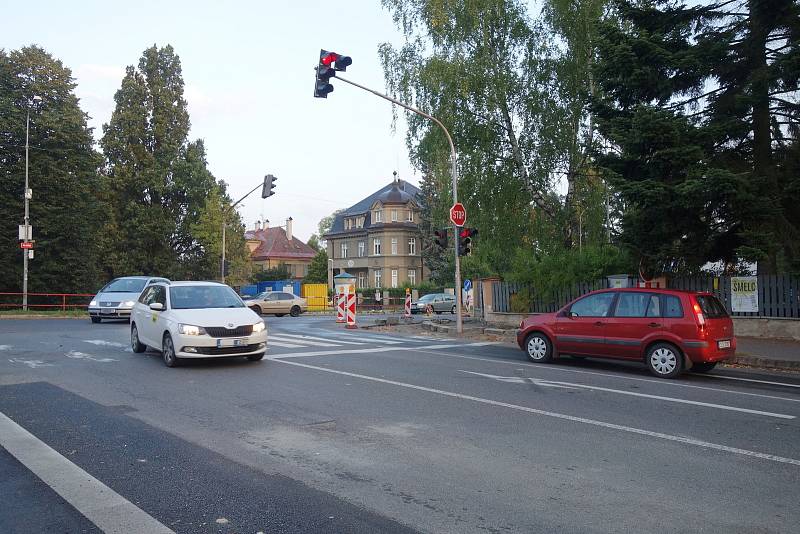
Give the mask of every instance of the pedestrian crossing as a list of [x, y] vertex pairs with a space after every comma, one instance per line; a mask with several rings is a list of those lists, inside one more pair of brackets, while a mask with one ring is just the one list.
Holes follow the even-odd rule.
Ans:
[[270, 353], [288, 353], [298, 350], [314, 350], [315, 354], [318, 349], [335, 351], [337, 353], [345, 353], [349, 350], [357, 352], [371, 351], [377, 349], [384, 352], [393, 350], [450, 348], [469, 346], [480, 346], [494, 344], [493, 342], [481, 342], [475, 343], [455, 342], [451, 339], [440, 339], [422, 336], [401, 337], [360, 333], [327, 331], [323, 332], [314, 332], [314, 335], [292, 331], [274, 330], [269, 332], [267, 345]]

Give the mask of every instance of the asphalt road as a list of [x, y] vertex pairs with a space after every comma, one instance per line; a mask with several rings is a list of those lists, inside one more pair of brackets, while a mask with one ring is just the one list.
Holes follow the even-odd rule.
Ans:
[[[176, 532], [796, 532], [800, 521], [800, 375], [726, 369], [672, 380], [654, 379], [639, 365], [565, 358], [547, 366], [528, 363], [522, 352], [511, 346], [431, 337], [344, 330], [327, 317], [267, 318], [270, 338], [269, 358], [257, 363], [241, 360], [195, 361], [174, 369], [165, 368], [158, 353], [133, 354], [128, 347], [128, 323], [89, 324], [88, 320], [0, 320], [0, 523], [0, 533], [112, 531], [117, 508]], [[113, 506], [87, 506], [85, 483], [70, 485], [71, 469], [98, 488], [97, 499], [114, 497]], [[54, 450], [47, 462], [34, 462], [36, 446]], [[5, 429], [30, 436], [13, 440]]]

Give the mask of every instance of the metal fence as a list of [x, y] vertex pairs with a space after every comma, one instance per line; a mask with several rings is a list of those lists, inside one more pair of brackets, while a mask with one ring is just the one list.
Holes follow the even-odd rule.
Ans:
[[[28, 308], [34, 310], [49, 310], [62, 311], [78, 309], [88, 309], [89, 302], [94, 294], [47, 293], [28, 293]], [[0, 309], [10, 310], [22, 308], [23, 293], [15, 292], [2, 292], [0, 295]]]
[[[738, 317], [800, 318], [800, 277], [788, 275], [761, 275], [757, 277], [758, 312], [733, 312], [731, 304], [731, 276], [715, 277], [711, 276], [668, 279], [667, 288], [674, 289], [711, 292], [717, 296], [731, 315]], [[591, 291], [611, 287], [607, 278], [559, 289], [546, 298], [537, 293], [534, 286], [509, 282], [494, 282], [492, 287], [494, 312], [533, 313], [544, 313], [556, 311], [571, 301]], [[628, 286], [638, 286], [638, 281], [632, 277], [628, 279]]]

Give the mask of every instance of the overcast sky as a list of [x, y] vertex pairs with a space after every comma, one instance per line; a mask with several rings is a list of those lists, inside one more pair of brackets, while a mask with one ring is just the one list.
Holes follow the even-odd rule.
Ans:
[[32, 43], [40, 45], [71, 69], [78, 85], [76, 91], [98, 139], [114, 108], [114, 99], [127, 65], [136, 65], [145, 47], [172, 45], [181, 59], [192, 128], [189, 136], [205, 140], [211, 172], [228, 183], [232, 197], [236, 200], [270, 173], [278, 177], [275, 196], [263, 201], [257, 191], [239, 209], [249, 229], [262, 217], [279, 226], [291, 215], [295, 234], [305, 242], [315, 230], [319, 220], [336, 209], [348, 207], [392, 180], [392, 170], [416, 185], [419, 179], [408, 162], [404, 124], [399, 122], [396, 134], [391, 131], [392, 104], [334, 79], [335, 90], [325, 99], [313, 99], [314, 70], [320, 47], [352, 56], [353, 64], [346, 73], [348, 78], [383, 92], [384, 80], [376, 49], [381, 42], [402, 43], [402, 38], [379, 0], [350, 0], [342, 2], [216, 1], [140, 1], [132, 2], [39, 0], [33, 4], [4, 1], [0, 47], [10, 51]]

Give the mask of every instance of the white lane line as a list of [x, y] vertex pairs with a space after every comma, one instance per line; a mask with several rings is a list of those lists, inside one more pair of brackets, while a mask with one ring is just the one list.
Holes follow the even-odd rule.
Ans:
[[286, 343], [275, 341], [270, 337], [267, 341], [267, 347], [271, 346], [275, 346], [283, 348], [307, 348], [307, 346], [294, 344]]
[[550, 385], [585, 389], [638, 397], [677, 403], [694, 405], [718, 409], [779, 418], [784, 419], [795, 419], [796, 416], [718, 404], [642, 393], [628, 391], [576, 383], [547, 380], [533, 377], [529, 378], [516, 376], [510, 377], [499, 376], [462, 370], [458, 370], [461, 372], [480, 376], [506, 382], [519, 383], [524, 383], [531, 381], [540, 385]]
[[[553, 371], [574, 373], [614, 378], [633, 381], [648, 382], [660, 385], [704, 390], [730, 394], [749, 396], [772, 399], [791, 402], [800, 402], [800, 398], [797, 399], [771, 395], [739, 391], [686, 384], [672, 380], [639, 378], [617, 374], [605, 373], [531, 363], [527, 362], [478, 357], [455, 354], [447, 352], [429, 352], [425, 352], [434, 355], [502, 364], [506, 365], [523, 366], [544, 371]], [[718, 376], [716, 375], [700, 375], [703, 376]]]
[[101, 530], [107, 533], [121, 533], [142, 532], [167, 534], [173, 531], [74, 464], [5, 415], [0, 412], [0, 445]]
[[800, 459], [790, 458], [718, 444], [688, 437], [668, 434], [591, 419], [554, 412], [468, 395], [422, 386], [365, 375], [321, 367], [297, 362], [281, 360], [275, 360], [281, 363], [344, 376], [382, 383], [459, 399], [531, 413], [548, 417], [641, 435], [684, 444], [782, 463], [800, 466]]
[[340, 343], [333, 343], [299, 339], [293, 337], [285, 336], [277, 336], [273, 335], [268, 338], [281, 342], [295, 344], [301, 347], [309, 348], [312, 347], [340, 347], [344, 344]]
[[421, 349], [435, 350], [436, 349], [459, 348], [466, 346], [483, 345], [491, 342], [482, 342], [484, 343], [470, 344], [434, 345], [420, 346], [396, 346], [384, 347], [384, 346], [360, 349], [346, 349], [322, 351], [315, 351], [276, 355], [274, 358], [293, 358], [317, 356], [330, 355], [344, 355], [342, 354], [352, 355], [369, 354], [381, 352], [410, 351], [418, 351]]
[[395, 338], [384, 339], [367, 336], [360, 335], [344, 334], [340, 334], [342, 338], [346, 338], [369, 342], [388, 344], [400, 344], [404, 342]]
[[739, 381], [758, 383], [773, 385], [783, 386], [787, 387], [800, 388], [800, 384], [795, 384], [772, 381], [761, 380], [727, 376], [707, 374], [703, 374], [702, 377], [707, 378], [721, 379]]
[[275, 336], [285, 338], [290, 338], [294, 340], [301, 341], [305, 340], [327, 342], [342, 344], [363, 345], [365, 344], [365, 342], [359, 341], [352, 341], [335, 338], [326, 338], [301, 334], [276, 333], [272, 335]]
[[13, 347], [10, 345], [0, 345], [0, 351], [9, 350]]

